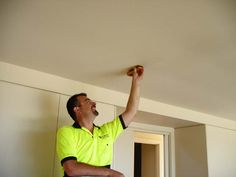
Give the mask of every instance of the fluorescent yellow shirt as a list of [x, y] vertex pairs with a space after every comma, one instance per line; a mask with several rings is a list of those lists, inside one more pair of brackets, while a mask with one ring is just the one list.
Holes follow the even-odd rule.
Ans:
[[65, 126], [59, 129], [57, 133], [57, 153], [62, 165], [67, 160], [73, 159], [81, 162], [95, 166], [104, 166], [111, 165], [113, 156], [113, 144], [116, 139], [120, 134], [126, 128], [123, 120], [122, 116], [118, 116], [112, 121], [104, 124], [100, 127], [94, 125], [93, 134], [85, 128], [75, 123], [73, 126]]

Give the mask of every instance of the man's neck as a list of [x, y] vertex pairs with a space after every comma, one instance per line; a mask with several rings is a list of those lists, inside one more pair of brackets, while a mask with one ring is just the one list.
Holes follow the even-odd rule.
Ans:
[[93, 133], [94, 125], [92, 121], [80, 120], [78, 122], [80, 126], [85, 128], [89, 130], [92, 134]]

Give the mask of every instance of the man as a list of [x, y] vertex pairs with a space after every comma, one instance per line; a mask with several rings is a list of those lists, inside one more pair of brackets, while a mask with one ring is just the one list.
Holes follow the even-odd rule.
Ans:
[[125, 111], [111, 122], [106, 123], [100, 127], [93, 124], [95, 117], [99, 114], [96, 108], [96, 103], [88, 98], [86, 94], [82, 93], [74, 95], [67, 101], [67, 111], [75, 122], [72, 126], [66, 126], [60, 129], [59, 130], [57, 136], [57, 151], [64, 173], [64, 177], [91, 176], [118, 177], [124, 177], [123, 174], [110, 168], [112, 161], [113, 147], [113, 143], [120, 134], [132, 121], [137, 111], [140, 97], [140, 82], [143, 76], [143, 66], [136, 66], [126, 74], [132, 77], [132, 82], [131, 89], [127, 105]]

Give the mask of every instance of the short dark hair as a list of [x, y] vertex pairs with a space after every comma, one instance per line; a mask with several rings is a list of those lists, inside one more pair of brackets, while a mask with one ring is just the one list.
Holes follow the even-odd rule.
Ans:
[[74, 107], [79, 106], [79, 103], [77, 99], [78, 96], [87, 96], [87, 94], [85, 93], [78, 93], [80, 94], [76, 94], [72, 96], [71, 96], [67, 102], [67, 110], [72, 119], [75, 120], [76, 116], [75, 117]]

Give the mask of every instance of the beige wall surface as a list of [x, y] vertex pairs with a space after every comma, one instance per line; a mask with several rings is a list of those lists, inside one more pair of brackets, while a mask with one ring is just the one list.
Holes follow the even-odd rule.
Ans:
[[15, 176], [20, 177], [47, 177], [52, 176], [55, 152], [55, 139], [57, 118], [59, 99], [59, 95], [54, 93], [49, 92], [8, 83], [0, 82], [0, 121], [1, 119], [0, 127], [0, 160], [1, 158], [0, 167], [0, 177], [11, 177]]
[[175, 130], [175, 142], [176, 152], [175, 150], [176, 158], [176, 177], [208, 177], [207, 160], [207, 153], [205, 135], [205, 126], [201, 125], [203, 126], [197, 126], [184, 128], [180, 128]]
[[235, 166], [236, 162], [236, 131], [210, 126], [206, 126], [207, 147], [208, 154], [208, 159], [209, 177], [235, 177], [236, 175], [236, 170]]
[[126, 177], [133, 177], [134, 163], [134, 141], [133, 132], [128, 129], [123, 133], [122, 133], [115, 143], [114, 146], [114, 152], [113, 165], [112, 163], [113, 168], [117, 170], [122, 172], [125, 176]]

